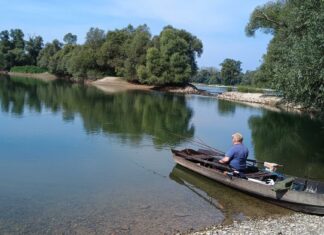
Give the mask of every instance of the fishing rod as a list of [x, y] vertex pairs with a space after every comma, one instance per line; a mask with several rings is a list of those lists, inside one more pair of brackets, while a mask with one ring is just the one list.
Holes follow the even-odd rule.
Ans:
[[[212, 151], [206, 155], [208, 155], [212, 157], [214, 157], [220, 160], [221, 158], [219, 157], [223, 157], [225, 156], [225, 152], [223, 152], [205, 143], [200, 137], [195, 137], [199, 140], [193, 140], [195, 139], [187, 140], [190, 142], [199, 147], [207, 148], [208, 149]], [[279, 167], [283, 167], [283, 165], [275, 163], [271, 163], [264, 161], [265, 162], [252, 159], [246, 159], [246, 161], [254, 163], [253, 164], [253, 165], [257, 164], [261, 164], [268, 168], [273, 169]], [[173, 133], [170, 133], [172, 134], [179, 137], [184, 138], [186, 137]]]

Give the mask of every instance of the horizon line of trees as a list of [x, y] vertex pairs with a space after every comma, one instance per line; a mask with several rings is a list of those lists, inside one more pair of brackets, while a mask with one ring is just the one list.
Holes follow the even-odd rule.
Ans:
[[220, 64], [221, 68], [219, 69], [215, 67], [203, 67], [198, 70], [196, 75], [191, 78], [190, 82], [209, 84], [229, 85], [230, 86], [240, 85], [257, 87], [264, 88], [269, 87], [269, 83], [261, 74], [259, 69], [250, 71], [251, 70], [247, 70], [244, 74], [241, 67], [242, 61], [227, 58]]
[[272, 88], [279, 92], [288, 101], [300, 104], [306, 108], [314, 107], [324, 112], [324, 1], [312, 0], [307, 1], [299, 0], [274, 0], [255, 8], [245, 29], [247, 36], [252, 37], [258, 30], [273, 36], [263, 57], [263, 62], [259, 68], [254, 71], [241, 72], [241, 62], [231, 59], [225, 59], [220, 71], [214, 68], [204, 68], [198, 71], [196, 60], [203, 52], [202, 42], [195, 36], [186, 31], [167, 26], [156, 36], [151, 35], [149, 29], [146, 25], [141, 25], [136, 28], [130, 25], [125, 28], [107, 32], [97, 28], [91, 28], [87, 34], [85, 43], [81, 45], [76, 45], [77, 37], [70, 33], [64, 36], [64, 44], [56, 40], [43, 46], [43, 41], [40, 36], [32, 37], [24, 41], [22, 31], [18, 29], [0, 32], [0, 69], [8, 69], [16, 65], [37, 65], [46, 69], [50, 72], [60, 76], [72, 77], [76, 79], [94, 79], [107, 75], [123, 76], [130, 81], [156, 85], [173, 84], [184, 84], [189, 81], [202, 81], [210, 83], [219, 83], [228, 85], [243, 84]]
[[44, 44], [41, 36], [30, 37], [28, 40], [24, 41], [24, 33], [19, 29], [4, 30], [0, 32], [0, 69], [9, 70], [15, 66], [36, 65], [42, 68], [46, 68], [49, 72], [62, 77], [69, 77], [77, 80], [92, 79], [96, 79], [106, 75], [119, 76], [126, 78], [128, 81], [159, 85], [170, 84], [186, 84], [192, 76], [196, 74], [198, 68], [196, 60], [203, 53], [203, 45], [200, 39], [185, 30], [175, 28], [171, 26], [164, 27], [160, 34], [155, 36], [151, 35], [149, 27], [145, 24], [134, 28], [131, 24], [124, 28], [106, 32], [98, 28], [90, 28], [86, 35], [85, 43], [81, 45], [77, 45], [77, 36], [70, 33], [66, 34], [63, 39], [64, 43], [56, 39], [49, 43]]

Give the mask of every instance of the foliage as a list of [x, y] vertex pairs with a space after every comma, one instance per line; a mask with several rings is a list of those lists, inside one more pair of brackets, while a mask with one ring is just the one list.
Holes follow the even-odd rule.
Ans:
[[86, 36], [86, 40], [85, 45], [94, 48], [100, 48], [100, 46], [104, 43], [105, 37], [105, 31], [101, 29], [92, 27], [87, 33]]
[[31, 65], [27, 66], [29, 65], [25, 66], [16, 66], [12, 67], [10, 71], [12, 72], [29, 73], [43, 73], [48, 71], [46, 70], [48, 69], [39, 67], [37, 66]]
[[43, 40], [41, 36], [37, 36], [35, 37], [30, 37], [28, 41], [26, 43], [26, 48], [25, 48], [27, 53], [29, 57], [29, 63], [32, 65], [36, 65], [37, 63], [37, 58], [39, 54], [43, 47]]
[[26, 43], [23, 39], [23, 32], [19, 30], [4, 31], [0, 32], [0, 69], [9, 69], [14, 66], [31, 65], [36, 65], [40, 67], [45, 68], [51, 73], [76, 80], [91, 79], [95, 79], [107, 75], [115, 75], [123, 77], [129, 81], [150, 84], [162, 85], [167, 84], [184, 84], [188, 82], [189, 78], [195, 75], [197, 71], [196, 56], [202, 55], [202, 43], [198, 38], [183, 30], [176, 29], [170, 26], [165, 27], [159, 35], [152, 38], [149, 27], [144, 24], [135, 28], [131, 25], [121, 29], [106, 32], [98, 28], [90, 28], [86, 35], [86, 42], [82, 45], [77, 45], [77, 36], [71, 33], [67, 33], [63, 38], [64, 44], [57, 40], [54, 40], [43, 47], [43, 41], [41, 37], [31, 37]]
[[63, 38], [63, 42], [64, 40], [65, 44], [72, 45], [76, 45], [77, 41], [77, 35], [73, 35], [72, 33], [67, 33]]
[[[47, 43], [43, 49], [41, 50], [37, 59], [37, 65], [44, 68], [49, 68], [50, 62], [52, 58], [58, 51], [62, 49], [62, 43], [55, 39], [52, 43]], [[51, 71], [50, 68], [49, 70]]]
[[200, 40], [185, 30], [180, 30], [176, 29], [171, 26], [167, 26], [162, 31], [159, 36], [153, 38], [153, 46], [148, 49], [146, 55], [146, 64], [138, 67], [137, 73], [140, 81], [143, 83], [163, 85], [166, 84], [184, 84], [188, 82], [190, 77], [196, 74], [197, 70], [196, 57], [201, 55], [203, 46]]
[[263, 89], [250, 86], [246, 86], [241, 85], [237, 86], [237, 90], [238, 92], [251, 93], [262, 93], [264, 92]]
[[190, 79], [191, 82], [199, 83], [212, 84], [221, 84], [220, 71], [213, 67], [205, 67], [207, 68], [202, 68], [198, 70], [197, 74]]
[[222, 67], [220, 72], [221, 74], [222, 84], [227, 85], [234, 85], [240, 83], [241, 79], [241, 63], [242, 62], [227, 58], [221, 64]]
[[267, 33], [271, 33], [273, 37], [268, 47], [267, 53], [264, 57], [264, 62], [261, 67], [262, 72], [271, 82], [273, 87], [282, 93], [285, 98], [289, 101], [299, 103], [307, 107], [314, 107], [323, 110], [324, 104], [324, 5], [324, 1], [312, 0], [307, 1], [297, 0], [286, 0], [282, 1], [271, 2], [261, 7], [256, 8], [251, 15], [250, 21], [246, 28], [247, 36], [253, 36], [257, 30], [262, 30]]
[[0, 69], [4, 69], [8, 70], [13, 66], [17, 65], [21, 65], [32, 64], [29, 59], [28, 54], [29, 53], [25, 51], [25, 45], [24, 36], [23, 32], [19, 29], [11, 29], [10, 32], [6, 30], [0, 32]]
[[250, 85], [256, 87], [261, 87], [265, 88], [266, 87], [270, 87], [269, 81], [266, 79], [266, 75], [264, 74], [263, 70], [259, 68], [259, 69], [252, 71], [247, 70], [242, 76], [240, 84], [241, 85], [245, 86], [246, 85]]
[[126, 49], [125, 51], [126, 46], [131, 34], [134, 29], [130, 24], [129, 26], [120, 30], [117, 29], [113, 31], [108, 31], [105, 40], [98, 53], [98, 59], [97, 61], [99, 65], [105, 67], [108, 72], [114, 75], [120, 76], [124, 76], [125, 71], [124, 67], [124, 63], [126, 59]]
[[151, 36], [149, 28], [145, 25], [137, 27], [132, 33], [131, 36], [128, 41], [127, 39], [125, 51], [126, 59], [124, 65], [125, 69], [125, 73], [124, 75], [128, 80], [133, 81], [137, 81], [139, 80], [137, 74], [137, 68], [142, 65], [145, 65], [146, 57], [146, 53], [148, 48], [150, 44]]

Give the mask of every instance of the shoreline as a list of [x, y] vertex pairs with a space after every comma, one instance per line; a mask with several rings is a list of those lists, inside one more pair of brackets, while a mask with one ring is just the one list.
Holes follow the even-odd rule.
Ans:
[[[224, 92], [221, 94], [212, 94], [207, 91], [198, 89], [194, 84], [189, 84], [183, 87], [174, 87], [170, 86], [162, 87], [158, 87], [151, 85], [146, 85], [131, 83], [127, 81], [120, 77], [107, 76], [100, 79], [93, 81], [89, 80], [85, 80], [84, 83], [95, 87], [104, 92], [108, 93], [123, 92], [129, 90], [156, 91], [168, 92], [182, 94], [190, 94], [214, 97], [223, 100], [227, 100], [242, 103], [254, 107], [260, 107], [279, 112], [281, 111], [296, 112], [300, 113], [303, 112], [309, 113], [305, 110], [303, 110], [301, 106], [285, 102], [281, 97], [272, 96], [268, 96], [261, 93], [246, 93], [234, 91], [228, 92]], [[43, 73], [26, 73], [8, 72], [0, 71], [1, 74], [20, 77], [25, 77], [39, 79], [45, 81], [53, 81], [59, 79], [58, 77], [54, 75], [47, 72]]]
[[324, 225], [323, 227], [324, 220], [323, 216], [298, 213], [291, 214], [293, 215], [274, 217], [270, 217], [266, 219], [253, 219], [241, 221], [239, 222], [235, 221], [230, 225], [222, 225], [222, 224], [210, 227], [205, 230], [201, 231], [186, 233], [192, 235], [214, 235], [237, 234], [270, 234], [268, 235], [277, 234], [324, 234]]

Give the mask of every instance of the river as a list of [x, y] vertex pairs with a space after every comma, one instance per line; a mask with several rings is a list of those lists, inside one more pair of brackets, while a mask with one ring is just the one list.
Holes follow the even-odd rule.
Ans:
[[0, 222], [0, 234], [170, 234], [201, 229], [207, 226], [250, 218], [291, 213], [290, 211], [259, 200], [223, 186], [175, 165], [170, 150], [172, 148], [180, 149], [184, 147], [198, 148], [203, 143], [225, 151], [231, 146], [231, 134], [238, 131], [243, 134], [245, 145], [250, 149], [250, 158], [265, 161], [277, 162], [284, 165], [283, 173], [320, 179], [324, 179], [324, 126], [323, 121], [305, 115], [271, 111], [232, 102], [218, 100], [214, 97], [187, 96], [145, 91], [134, 91], [106, 94], [93, 87], [67, 83], [59, 81], [47, 82], [32, 79], [1, 76], [0, 81]]

